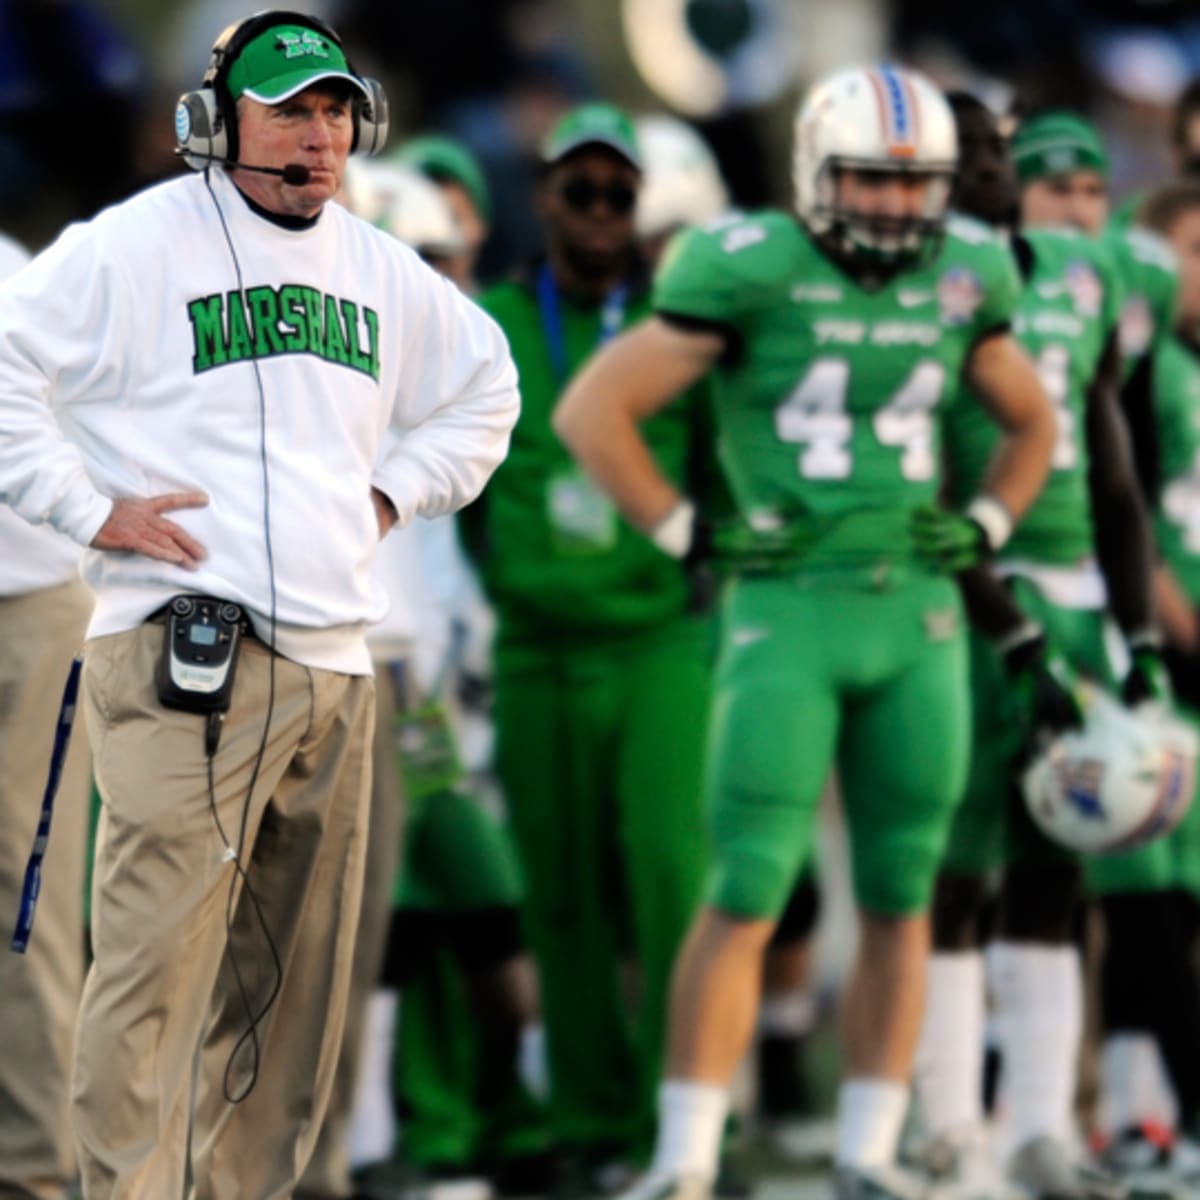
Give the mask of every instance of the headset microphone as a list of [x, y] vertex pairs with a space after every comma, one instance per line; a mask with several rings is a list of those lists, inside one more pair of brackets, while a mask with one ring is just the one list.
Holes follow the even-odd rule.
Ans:
[[246, 164], [217, 155], [199, 153], [194, 151], [177, 148], [175, 154], [180, 157], [199, 159], [220, 164], [237, 169], [281, 177], [285, 184], [298, 187], [306, 185], [311, 180], [311, 171], [301, 164], [288, 164], [282, 168], [276, 168]]

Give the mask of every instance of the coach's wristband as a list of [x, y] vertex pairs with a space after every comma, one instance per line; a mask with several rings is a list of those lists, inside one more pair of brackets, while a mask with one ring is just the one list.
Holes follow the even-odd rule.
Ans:
[[965, 515], [976, 522], [983, 530], [989, 550], [995, 553], [1008, 541], [1013, 531], [1014, 525], [1013, 519], [1003, 504], [992, 496], [982, 495], [972, 500], [965, 511]]
[[672, 558], [681, 559], [686, 556], [691, 546], [693, 536], [696, 511], [694, 504], [684, 497], [650, 530], [648, 536], [656, 547]]

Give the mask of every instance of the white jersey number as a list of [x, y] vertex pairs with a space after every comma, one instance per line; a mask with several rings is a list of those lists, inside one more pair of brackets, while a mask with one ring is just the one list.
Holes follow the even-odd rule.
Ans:
[[1047, 345], [1039, 353], [1036, 364], [1037, 373], [1044, 389], [1053, 406], [1057, 424], [1057, 435], [1051, 459], [1051, 468], [1057, 470], [1071, 470], [1078, 464], [1079, 456], [1075, 415], [1067, 406], [1070, 381], [1070, 353], [1067, 347], [1062, 345]]
[[[807, 479], [845, 479], [854, 469], [850, 446], [854, 422], [846, 410], [850, 365], [845, 359], [829, 357], [815, 359], [792, 393], [775, 411], [775, 429], [781, 441], [804, 444], [798, 463], [800, 475]], [[873, 415], [873, 429], [880, 444], [901, 449], [900, 470], [905, 479], [921, 482], [933, 478], [936, 467], [933, 439], [933, 412], [941, 397], [945, 376], [944, 365], [933, 361], [921, 361], [887, 404]]]

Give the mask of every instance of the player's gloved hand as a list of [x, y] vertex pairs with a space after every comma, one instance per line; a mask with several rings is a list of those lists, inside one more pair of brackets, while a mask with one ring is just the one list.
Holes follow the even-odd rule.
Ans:
[[956, 574], [974, 566], [989, 554], [991, 549], [984, 527], [970, 516], [955, 512], [935, 503], [921, 505], [913, 510], [909, 526], [910, 534], [917, 557], [931, 568], [942, 574]]
[[1068, 729], [1081, 728], [1083, 724], [1083, 712], [1077, 693], [1078, 679], [1066, 660], [1050, 646], [1044, 633], [1039, 626], [1031, 622], [1000, 646], [1006, 673], [1024, 699], [1029, 716], [1034, 748], [1039, 747]]
[[1200, 650], [1186, 651], [1168, 646], [1163, 649], [1163, 659], [1167, 668], [1173, 694], [1180, 703], [1195, 709], [1200, 709]]
[[1169, 704], [1172, 698], [1172, 690], [1160, 640], [1154, 631], [1129, 635], [1127, 643], [1131, 659], [1131, 665], [1121, 685], [1121, 699], [1130, 708], [1145, 703], [1156, 703]]

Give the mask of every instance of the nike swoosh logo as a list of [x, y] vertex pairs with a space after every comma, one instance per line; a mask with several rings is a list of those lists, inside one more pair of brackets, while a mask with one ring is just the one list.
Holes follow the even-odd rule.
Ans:
[[902, 307], [907, 308], [916, 307], [932, 301], [934, 293], [926, 291], [914, 291], [901, 289], [897, 295], [898, 301]]
[[752, 627], [736, 628], [731, 634], [731, 641], [734, 646], [741, 647], [751, 645], [768, 637], [768, 630]]

